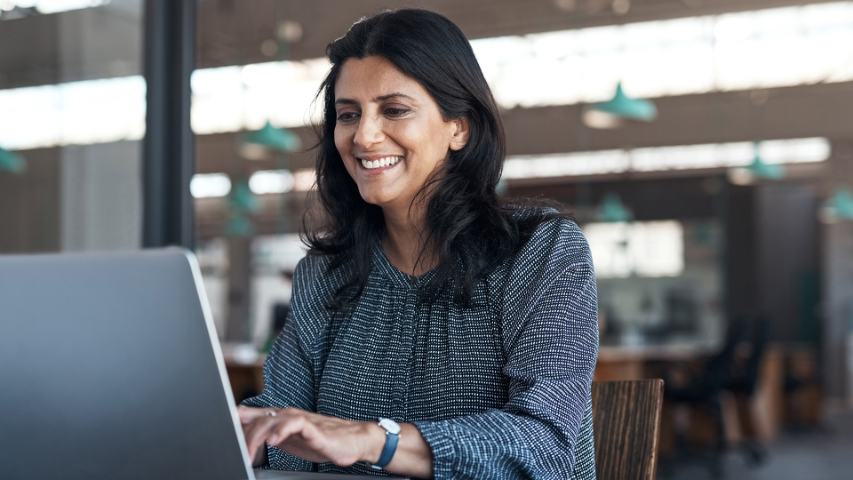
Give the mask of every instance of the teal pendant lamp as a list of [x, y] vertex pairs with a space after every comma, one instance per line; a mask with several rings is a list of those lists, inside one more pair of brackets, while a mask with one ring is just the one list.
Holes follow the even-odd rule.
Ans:
[[12, 152], [0, 147], [0, 171], [6, 171], [14, 173], [23, 173], [26, 169], [26, 162], [24, 158]]
[[838, 188], [829, 199], [824, 203], [821, 214], [821, 219], [826, 223], [834, 223], [840, 220], [853, 220], [853, 194], [849, 188]]
[[229, 202], [232, 209], [242, 212], [251, 213], [258, 211], [260, 206], [257, 198], [251, 190], [246, 180], [239, 180], [235, 185], [229, 198]]
[[243, 156], [250, 159], [260, 159], [265, 158], [270, 151], [283, 152], [293, 152], [301, 148], [301, 142], [298, 136], [286, 129], [281, 129], [274, 127], [268, 120], [261, 129], [249, 134], [244, 138], [240, 149]]
[[225, 227], [225, 231], [228, 236], [235, 237], [248, 237], [254, 234], [254, 229], [250, 220], [245, 216], [235, 216], [229, 219]]
[[618, 195], [614, 193], [608, 193], [605, 196], [598, 210], [597, 219], [603, 222], [628, 222], [633, 220], [633, 214], [627, 206], [622, 201]]
[[657, 116], [657, 109], [654, 103], [645, 99], [633, 98], [626, 95], [619, 81], [613, 98], [605, 102], [595, 103], [590, 106], [584, 114], [584, 123], [593, 128], [614, 128], [619, 126], [626, 120], [645, 122], [653, 121]]
[[757, 179], [772, 180], [778, 180], [784, 177], [785, 173], [784, 166], [777, 164], [767, 164], [761, 156], [760, 149], [761, 142], [753, 142], [753, 158], [751, 162], [748, 166], [728, 169], [728, 177], [731, 182], [736, 185], [752, 185]]
[[754, 153], [752, 163], [747, 167], [751, 174], [758, 178], [776, 180], [780, 179], [784, 177], [784, 168], [782, 165], [765, 163], [760, 154], [760, 142], [753, 142], [753, 149]]
[[226, 225], [226, 233], [231, 236], [244, 237], [252, 235], [254, 231], [249, 215], [256, 212], [261, 208], [258, 199], [251, 190], [246, 180], [237, 181], [228, 198], [229, 214], [229, 219]]

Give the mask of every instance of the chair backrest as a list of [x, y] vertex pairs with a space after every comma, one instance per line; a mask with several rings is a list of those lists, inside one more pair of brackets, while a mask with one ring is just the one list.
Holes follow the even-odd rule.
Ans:
[[659, 379], [601, 382], [594, 382], [592, 386], [592, 400], [597, 472], [599, 480], [655, 479], [656, 473], [659, 431], [663, 394], [663, 381]]

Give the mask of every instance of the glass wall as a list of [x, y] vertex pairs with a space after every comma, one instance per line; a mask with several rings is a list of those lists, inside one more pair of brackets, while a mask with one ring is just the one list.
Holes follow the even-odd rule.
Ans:
[[141, 75], [142, 35], [141, 0], [114, 0], [110, 1], [8, 1], [0, 3], [0, 149], [0, 253], [54, 251], [104, 250], [138, 248], [141, 242], [141, 143], [145, 121], [145, 82]]

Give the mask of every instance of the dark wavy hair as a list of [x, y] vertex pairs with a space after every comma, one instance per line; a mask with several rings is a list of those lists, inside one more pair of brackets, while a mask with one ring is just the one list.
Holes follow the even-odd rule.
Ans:
[[380, 207], [365, 202], [345, 168], [334, 142], [336, 119], [334, 88], [346, 59], [381, 56], [424, 87], [436, 102], [445, 120], [467, 118], [469, 125], [469, 139], [459, 151], [450, 151], [447, 159], [416, 196], [415, 201], [427, 201], [426, 215], [428, 238], [418, 260], [423, 259], [428, 248], [437, 254], [438, 265], [422, 293], [431, 296], [442, 290], [452, 291], [455, 301], [469, 304], [474, 284], [519, 249], [539, 223], [561, 214], [534, 208], [527, 215], [513, 215], [524, 203], [502, 203], [496, 194], [505, 156], [505, 135], [498, 108], [468, 40], [455, 24], [437, 13], [418, 9], [402, 9], [384, 12], [355, 22], [344, 36], [332, 42], [326, 49], [332, 65], [318, 92], [324, 103], [323, 122], [318, 131], [319, 138], [316, 168], [317, 190], [325, 219], [324, 229], [312, 232], [306, 227], [304, 239], [310, 254], [332, 255], [331, 270], [346, 264], [351, 266], [349, 280], [337, 293], [330, 307], [340, 309], [352, 304], [360, 295], [370, 272], [372, 245], [384, 232], [384, 217]]

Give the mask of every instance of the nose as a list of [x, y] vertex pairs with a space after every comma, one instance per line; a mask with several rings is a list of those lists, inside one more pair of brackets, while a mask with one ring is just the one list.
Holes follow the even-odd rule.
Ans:
[[382, 128], [381, 120], [375, 116], [363, 114], [359, 120], [358, 126], [353, 139], [353, 143], [357, 146], [367, 149], [372, 145], [381, 142], [384, 138], [384, 134]]

